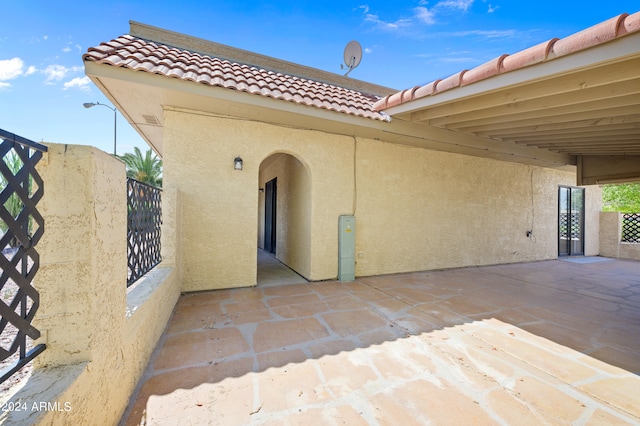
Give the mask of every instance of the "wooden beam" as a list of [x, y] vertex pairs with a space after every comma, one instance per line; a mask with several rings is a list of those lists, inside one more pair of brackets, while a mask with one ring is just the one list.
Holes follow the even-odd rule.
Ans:
[[541, 141], [550, 144], [577, 141], [583, 142], [588, 141], [599, 144], [606, 144], [612, 141], [620, 141], [624, 140], [635, 141], [640, 145], [640, 129], [612, 129], [612, 130], [601, 132], [575, 131], [571, 133], [543, 134], [534, 134], [523, 136], [513, 136], [509, 135], [499, 139], [510, 142], [524, 143], [531, 142], [536, 144]]
[[494, 131], [500, 129], [509, 130], [523, 128], [547, 128], [551, 129], [560, 128], [564, 128], [568, 125], [575, 126], [587, 125], [602, 122], [615, 122], [618, 120], [625, 120], [625, 117], [634, 122], [640, 121], [640, 114], [638, 114], [638, 104], [622, 107], [618, 107], [567, 114], [560, 113], [553, 116], [533, 118], [521, 120], [508, 120], [496, 121], [484, 120], [484, 122], [471, 125], [457, 125], [455, 128], [460, 131], [479, 134], [485, 131]]
[[578, 156], [578, 185], [589, 185], [618, 182], [627, 182], [640, 180], [640, 155], [622, 155], [618, 156]]
[[533, 82], [492, 92], [485, 94], [481, 94], [441, 105], [436, 105], [411, 114], [411, 121], [420, 121], [431, 120], [435, 118], [470, 113], [478, 110], [505, 106], [544, 98], [554, 95], [571, 96], [575, 93], [589, 89], [608, 86], [617, 83], [626, 84], [627, 88], [632, 87], [633, 81], [638, 79], [637, 69], [640, 69], [640, 57], [629, 60], [601, 66], [595, 69], [583, 70], [559, 77], [548, 79], [537, 80]]
[[441, 115], [437, 108], [430, 110], [429, 124], [441, 127], [453, 123], [459, 123], [482, 119], [493, 119], [508, 116], [518, 119], [518, 115], [523, 116], [548, 116], [551, 109], [572, 112], [587, 111], [595, 109], [602, 109], [633, 104], [637, 105], [640, 92], [640, 76], [632, 82], [619, 82], [604, 86], [600, 86], [593, 88], [586, 88], [576, 92], [555, 94], [526, 101], [515, 101], [509, 104], [493, 107], [487, 107], [480, 101], [476, 102], [475, 110], [459, 114], [453, 114]]
[[547, 125], [519, 127], [519, 128], [487, 130], [480, 132], [474, 132], [477, 136], [494, 137], [502, 137], [500, 136], [514, 137], [534, 135], [553, 135], [586, 132], [615, 131], [619, 130], [640, 129], [640, 115], [638, 115], [639, 122], [625, 122], [614, 124], [599, 124], [605, 120], [584, 120], [577, 122], [571, 122], [555, 123]]
[[456, 122], [450, 118], [446, 120], [440, 119], [430, 121], [429, 124], [433, 126], [455, 129], [484, 124], [497, 123], [514, 120], [529, 120], [533, 121], [537, 120], [553, 122], [556, 116], [568, 114], [576, 114], [577, 117], [585, 117], [592, 113], [597, 117], [608, 114], [608, 108], [612, 108], [630, 107], [631, 111], [638, 112], [638, 94], [634, 93], [633, 94], [621, 96], [607, 100], [598, 100], [572, 105], [551, 105], [544, 108], [525, 111], [521, 110], [515, 111], [503, 111], [502, 114], [489, 114], [480, 112], [474, 117], [468, 116], [463, 118], [458, 116]]

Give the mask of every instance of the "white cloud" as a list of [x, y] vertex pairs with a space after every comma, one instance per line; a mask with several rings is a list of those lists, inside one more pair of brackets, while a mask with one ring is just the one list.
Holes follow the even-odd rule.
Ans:
[[362, 9], [365, 16], [365, 21], [373, 23], [380, 29], [388, 31], [395, 31], [412, 27], [417, 24], [428, 25], [434, 25], [440, 19], [437, 19], [439, 15], [449, 15], [456, 11], [460, 11], [467, 12], [469, 8], [473, 5], [474, 0], [443, 0], [435, 4], [435, 6], [428, 8], [428, 1], [424, 0], [420, 0], [417, 6], [413, 8], [413, 15], [409, 18], [399, 19], [395, 21], [386, 21], [380, 18], [378, 14], [369, 13], [369, 6], [359, 6], [358, 9]]
[[62, 80], [69, 71], [68, 68], [62, 65], [48, 65], [42, 72], [47, 76], [46, 81], [49, 82]]
[[475, 58], [468, 56], [459, 56], [452, 55], [448, 56], [444, 56], [438, 59], [439, 62], [446, 63], [467, 63], [478, 62]]
[[419, 21], [425, 24], [430, 25], [435, 24], [434, 12], [433, 12], [429, 10], [425, 7], [420, 6], [415, 8], [414, 7], [415, 16]]
[[77, 50], [80, 54], [82, 50], [82, 47], [78, 44], [74, 44], [70, 42], [71, 43], [67, 43], [67, 45], [61, 50], [65, 53], [68, 53], [72, 51], [74, 48], [77, 49]]
[[368, 13], [370, 9], [368, 5], [361, 5], [360, 7], [359, 5], [357, 9], [363, 9], [363, 13], [366, 14]]
[[484, 30], [472, 30], [470, 31], [465, 31], [450, 33], [451, 36], [458, 36], [463, 37], [476, 35], [488, 38], [503, 38], [512, 37], [516, 35], [516, 30], [494, 30], [490, 31]]
[[365, 53], [369, 54], [372, 53], [373, 53], [374, 50], [371, 48], [366, 48], [364, 49]]
[[57, 64], [55, 65], [48, 65], [42, 72], [46, 75], [46, 84], [53, 84], [53, 82], [59, 81], [65, 78], [68, 74], [80, 71], [83, 67], [71, 67], [71, 68], [61, 65]]
[[77, 77], [69, 81], [64, 83], [64, 90], [66, 90], [72, 88], [77, 88], [81, 90], [88, 91], [89, 89], [90, 81], [89, 77], [85, 76], [83, 77]]
[[379, 19], [378, 15], [372, 14], [365, 14], [365, 21], [374, 23], [378, 28], [388, 31], [395, 31], [404, 28], [408, 27], [412, 24], [410, 19], [400, 19], [394, 22], [387, 22]]
[[489, 3], [488, 9], [488, 13], [492, 13], [496, 11], [499, 7], [500, 6], [493, 6], [490, 4]]
[[466, 12], [471, 5], [473, 4], [474, 0], [445, 0], [440, 2], [435, 6], [438, 8], [448, 8], [462, 10]]
[[[45, 84], [53, 84], [75, 74], [80, 72], [84, 69], [79, 66], [71, 67], [67, 67], [63, 65], [56, 64], [47, 66], [45, 69], [41, 70], [33, 66], [29, 66], [25, 69], [24, 61], [20, 58], [17, 57], [5, 60], [0, 60], [0, 89], [5, 89], [12, 86], [7, 81], [23, 76], [29, 76], [37, 73], [41, 73], [45, 75]], [[75, 87], [82, 89], [86, 87], [88, 90], [90, 81], [87, 76], [83, 78], [75, 78], [64, 84], [64, 89]]]
[[16, 57], [11, 59], [5, 60], [0, 60], [0, 81], [4, 81], [14, 79], [18, 77], [23, 74], [24, 63], [21, 58]]

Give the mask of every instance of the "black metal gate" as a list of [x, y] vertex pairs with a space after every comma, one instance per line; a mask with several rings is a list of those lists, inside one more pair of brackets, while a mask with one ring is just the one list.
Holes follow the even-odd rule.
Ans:
[[31, 285], [39, 268], [39, 255], [35, 248], [44, 233], [44, 219], [35, 207], [44, 194], [44, 184], [35, 167], [48, 147], [10, 133], [0, 129], [0, 176], [1, 180], [0, 203], [0, 228], [3, 234], [0, 238], [0, 248], [3, 252], [0, 256], [0, 333], [0, 383], [5, 381], [43, 351], [47, 346], [41, 344], [31, 348], [32, 340], [40, 338], [40, 333], [31, 323], [39, 306], [39, 292]]
[[127, 234], [128, 249], [127, 253], [128, 261], [128, 270], [127, 287], [132, 284], [161, 262], [161, 226], [162, 222], [161, 209], [161, 189], [146, 184], [131, 178], [127, 178], [127, 191], [128, 225]]

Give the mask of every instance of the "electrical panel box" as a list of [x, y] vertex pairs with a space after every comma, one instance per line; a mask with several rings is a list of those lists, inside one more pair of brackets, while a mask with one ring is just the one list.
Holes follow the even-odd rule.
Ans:
[[341, 215], [339, 218], [339, 263], [338, 278], [341, 282], [354, 281], [355, 279], [355, 217], [350, 215]]

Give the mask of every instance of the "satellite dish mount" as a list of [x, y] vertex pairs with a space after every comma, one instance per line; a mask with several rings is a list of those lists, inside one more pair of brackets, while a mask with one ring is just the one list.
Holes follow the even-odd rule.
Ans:
[[348, 74], [360, 64], [362, 57], [362, 49], [360, 44], [356, 41], [350, 41], [346, 46], [344, 50], [344, 65], [340, 65], [342, 69], [347, 68], [348, 70], [344, 76], [348, 76]]

